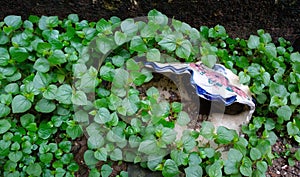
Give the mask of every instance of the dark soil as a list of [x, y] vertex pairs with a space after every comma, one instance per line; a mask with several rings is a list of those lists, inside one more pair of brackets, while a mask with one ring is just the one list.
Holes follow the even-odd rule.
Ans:
[[[117, 16], [123, 19], [130, 17], [137, 17], [147, 15], [148, 11], [155, 8], [168, 16], [185, 22], [196, 28], [204, 25], [212, 27], [218, 24], [223, 25], [231, 37], [248, 38], [250, 34], [256, 34], [257, 29], [262, 29], [271, 34], [275, 43], [278, 37], [283, 37], [293, 43], [295, 40], [294, 47], [300, 51], [300, 1], [296, 0], [266, 0], [262, 1], [254, 0], [247, 0], [243, 1], [237, 0], [230, 1], [224, 0], [212, 0], [208, 1], [204, 0], [164, 0], [158, 1], [142, 0], [144, 1], [136, 0], [125, 1], [117, 0], [76, 0], [78, 1], [64, 0], [41, 1], [33, 0], [0, 0], [0, 20], [2, 21], [5, 16], [10, 15], [20, 15], [25, 19], [30, 15], [55, 15], [60, 17], [61, 19], [66, 18], [68, 14], [75, 13], [79, 15], [81, 19], [85, 19], [91, 21], [97, 21], [101, 18], [109, 18], [112, 16]], [[273, 177], [286, 176], [300, 176], [300, 163], [298, 162], [292, 167], [288, 166], [288, 160], [282, 155], [285, 151], [285, 147], [283, 143], [279, 141], [273, 148], [273, 151], [281, 157], [273, 161], [273, 165], [269, 168], [267, 176]], [[81, 168], [77, 175], [78, 177], [87, 176], [88, 170], [84, 163], [83, 157], [83, 153], [86, 149], [86, 140], [84, 137], [73, 142], [73, 150], [75, 157]], [[114, 176], [120, 171], [129, 169], [130, 165], [114, 163]], [[99, 162], [99, 168], [103, 165]], [[144, 173], [141, 172], [139, 176]]]

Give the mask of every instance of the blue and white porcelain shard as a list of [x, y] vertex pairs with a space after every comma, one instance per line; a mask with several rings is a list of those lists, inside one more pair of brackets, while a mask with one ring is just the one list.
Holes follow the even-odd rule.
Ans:
[[255, 104], [253, 101], [251, 93], [248, 87], [239, 83], [239, 79], [238, 76], [224, 66], [220, 64], [216, 64], [212, 69], [207, 67], [201, 62], [193, 63], [164, 63], [148, 62], [144, 62], [145, 67], [151, 68], [159, 73], [172, 73], [179, 74], [188, 73], [191, 75], [190, 82], [196, 90], [197, 95], [200, 97], [210, 101], [215, 101], [222, 102], [226, 107], [234, 103], [239, 103], [243, 105], [247, 105], [249, 108], [248, 112], [243, 123], [248, 123], [250, 120], [255, 109]]

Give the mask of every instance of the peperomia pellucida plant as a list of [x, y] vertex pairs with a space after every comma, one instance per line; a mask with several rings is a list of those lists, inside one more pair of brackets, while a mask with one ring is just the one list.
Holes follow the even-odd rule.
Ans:
[[[0, 157], [0, 171], [2, 176], [74, 176], [80, 167], [75, 161], [72, 149], [75, 139], [87, 135], [87, 149], [84, 154], [84, 162], [90, 169], [90, 176], [109, 176], [112, 172], [111, 161], [139, 163], [143, 167], [162, 172], [163, 176], [176, 176], [183, 173], [187, 176], [264, 176], [268, 166], [276, 156], [271, 149], [278, 137], [287, 141], [299, 144], [300, 67], [300, 54], [293, 51], [290, 43], [282, 38], [278, 38], [278, 44], [274, 44], [270, 35], [259, 29], [257, 35], [251, 35], [248, 39], [230, 38], [223, 26], [218, 25], [213, 28], [203, 26], [197, 29], [177, 20], [168, 18], [156, 10], [152, 10], [145, 21], [130, 19], [122, 21], [117, 17], [112, 17], [108, 20], [101, 19], [97, 22], [80, 21], [76, 14], [70, 14], [66, 19], [60, 20], [55, 16], [31, 16], [26, 20], [22, 20], [20, 16], [8, 15], [0, 24]], [[142, 67], [142, 63], [133, 59], [137, 56], [145, 58], [149, 61], [155, 61], [166, 55], [178, 62], [194, 62], [200, 60], [210, 68], [218, 61], [239, 75], [241, 83], [249, 85], [257, 103], [257, 109], [250, 124], [242, 128], [243, 136], [239, 136], [236, 132], [223, 127], [216, 128], [209, 122], [203, 122], [200, 131], [190, 131], [184, 134], [180, 141], [175, 141], [174, 123], [187, 124], [190, 118], [182, 110], [182, 104], [178, 102], [159, 102], [159, 91], [153, 87], [141, 94], [137, 88], [152, 79], [152, 74]], [[215, 142], [219, 147], [229, 146], [228, 158], [224, 160], [218, 150], [196, 141], [199, 137]], [[104, 55], [103, 61], [99, 67], [87, 67], [90, 57], [94, 59]], [[296, 160], [300, 160], [300, 150], [288, 153], [290, 165]], [[173, 116], [172, 121], [164, 121], [167, 116]], [[99, 161], [105, 161], [106, 165], [97, 166]], [[123, 170], [118, 176], [129, 176]], [[132, 151], [124, 151], [127, 146]], [[130, 117], [125, 122], [124, 117]]]

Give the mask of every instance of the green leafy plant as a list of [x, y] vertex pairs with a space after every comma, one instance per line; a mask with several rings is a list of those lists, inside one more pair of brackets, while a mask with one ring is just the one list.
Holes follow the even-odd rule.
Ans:
[[[186, 23], [170, 18], [155, 10], [151, 10], [145, 20], [127, 19], [123, 21], [113, 16], [109, 20], [101, 19], [97, 22], [80, 21], [77, 15], [71, 13], [66, 19], [60, 20], [55, 16], [30, 16], [28, 20], [22, 20], [20, 16], [8, 15], [0, 24], [0, 170], [1, 176], [74, 176], [80, 166], [75, 162], [72, 150], [73, 142], [76, 138], [87, 135], [87, 149], [84, 154], [84, 162], [90, 169], [90, 176], [110, 176], [113, 170], [111, 161], [124, 161], [137, 163], [154, 171], [161, 171], [164, 176], [176, 176], [183, 173], [187, 176], [265, 176], [267, 168], [275, 157], [271, 148], [280, 137], [288, 142], [299, 143], [300, 118], [299, 113], [300, 97], [299, 92], [300, 84], [300, 54], [292, 49], [289, 42], [282, 38], [278, 38], [278, 44], [274, 44], [270, 35], [259, 29], [256, 35], [251, 35], [248, 39], [230, 38], [223, 26], [192, 28]], [[257, 109], [249, 125], [242, 127], [243, 136], [239, 136], [236, 132], [225, 127], [215, 127], [209, 122], [203, 122], [199, 131], [193, 130], [184, 131], [181, 139], [176, 139], [175, 124], [187, 125], [191, 119], [182, 109], [182, 103], [161, 100], [159, 89], [152, 87], [142, 92], [140, 87], [153, 78], [151, 72], [143, 67], [143, 62], [134, 58], [143, 58], [148, 61], [177, 62], [195, 62], [200, 60], [209, 67], [213, 67], [216, 62], [220, 62], [239, 76], [241, 84], [248, 84], [257, 103]], [[300, 160], [299, 149], [287, 154], [291, 165], [296, 160]], [[222, 157], [221, 150], [224, 146], [229, 148], [227, 158]], [[121, 171], [118, 176], [123, 177], [128, 176], [127, 172]], [[209, 142], [214, 142], [217, 146], [212, 147]], [[105, 162], [100, 168], [99, 161]], [[94, 66], [91, 62], [99, 62]]]

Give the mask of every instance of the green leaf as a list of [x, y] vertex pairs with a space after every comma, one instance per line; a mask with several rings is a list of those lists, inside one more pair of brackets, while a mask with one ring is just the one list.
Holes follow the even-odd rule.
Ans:
[[261, 152], [256, 148], [251, 148], [250, 153], [250, 155], [251, 159], [255, 161], [256, 160], [260, 159], [261, 157]]
[[[80, 87], [79, 88], [86, 93], [95, 92], [95, 88], [97, 83], [97, 75], [98, 73], [96, 69], [92, 67], [81, 77], [80, 83]], [[79, 95], [82, 96], [82, 95], [83, 94]]]
[[226, 31], [224, 27], [220, 25], [216, 25], [214, 28], [210, 28], [209, 31], [209, 37], [213, 38], [217, 38], [226, 37], [227, 35]]
[[144, 83], [147, 78], [147, 76], [138, 71], [131, 71], [130, 74], [131, 79], [132, 77], [133, 82], [136, 86], [140, 86]]
[[107, 152], [106, 148], [99, 148], [101, 149], [97, 149], [94, 154], [95, 158], [101, 161], [107, 161]]
[[191, 166], [195, 165], [199, 165], [202, 161], [202, 160], [197, 153], [193, 152], [189, 155], [189, 165]]
[[112, 27], [111, 24], [104, 19], [103, 18], [101, 19], [97, 22], [96, 27], [97, 31], [101, 33], [110, 34], [111, 32]]
[[132, 71], [138, 71], [140, 68], [137, 62], [134, 61], [134, 59], [128, 59], [126, 62], [126, 69]]
[[119, 31], [116, 31], [114, 35], [114, 39], [116, 44], [120, 46], [120, 45], [124, 44], [127, 40], [127, 36], [126, 33], [123, 33]]
[[11, 27], [15, 30], [21, 27], [22, 23], [22, 21], [21, 16], [12, 15], [8, 15], [10, 16], [6, 16], [4, 19], [4, 23], [8, 26]]
[[157, 24], [163, 25], [167, 25], [168, 21], [168, 17], [160, 12], [154, 9], [154, 10], [149, 11], [148, 13], [148, 17], [149, 21], [155, 22]]
[[2, 134], [6, 132], [10, 129], [11, 125], [11, 123], [7, 120], [5, 119], [1, 119], [0, 122], [0, 134]]
[[100, 68], [100, 75], [103, 80], [109, 81], [113, 81], [115, 73], [115, 71], [113, 67], [109, 66], [105, 66], [107, 65], [103, 66]]
[[267, 140], [271, 143], [269, 144], [274, 145], [277, 141], [278, 137], [276, 135], [273, 131], [271, 131], [265, 134], [267, 134]]
[[247, 176], [251, 176], [252, 174], [252, 160], [251, 162], [250, 158], [246, 157], [244, 157], [242, 161], [242, 165], [240, 167], [240, 171], [242, 175]]
[[122, 56], [116, 55], [112, 57], [112, 62], [115, 66], [120, 67], [124, 65], [125, 60]]
[[110, 155], [110, 159], [114, 161], [118, 161], [123, 159], [122, 152], [119, 148], [117, 148], [113, 150]]
[[106, 140], [110, 141], [111, 142], [123, 143], [126, 142], [124, 131], [124, 127], [118, 126], [117, 127], [113, 127], [107, 134], [106, 136]]
[[71, 141], [63, 141], [59, 143], [59, 148], [62, 150], [67, 153], [71, 151], [72, 145]]
[[50, 76], [45, 73], [37, 72], [34, 77], [33, 80], [34, 87], [37, 89], [43, 89], [47, 87], [51, 81], [51, 80]]
[[162, 173], [164, 177], [173, 177], [179, 174], [179, 170], [176, 164], [173, 160], [169, 159], [167, 159], [164, 164], [163, 166]]
[[66, 132], [73, 140], [81, 136], [82, 136], [83, 131], [80, 125], [76, 125], [74, 126], [68, 126], [66, 130]]
[[45, 121], [43, 121], [39, 126], [38, 135], [39, 137], [46, 140], [47, 139], [51, 136], [53, 129], [50, 124], [49, 124]]
[[138, 52], [145, 52], [147, 51], [147, 47], [143, 40], [140, 36], [135, 36], [131, 39], [130, 46], [130, 50], [132, 50]]
[[158, 44], [169, 51], [174, 51], [176, 48], [176, 39], [175, 35], [166, 35], [168, 36], [164, 36], [162, 40], [158, 42]]
[[22, 95], [18, 95], [14, 97], [12, 101], [12, 112], [15, 113], [21, 113], [25, 112], [30, 109], [32, 105], [30, 101], [25, 97]]
[[139, 146], [138, 151], [146, 154], [153, 154], [158, 152], [159, 150], [158, 145], [157, 147], [157, 142], [154, 140], [144, 140], [146, 141], [142, 141]]
[[258, 161], [256, 164], [257, 169], [264, 174], [267, 170], [268, 168], [268, 166], [266, 162], [264, 161]]
[[54, 50], [52, 54], [52, 56], [51, 54], [48, 58], [48, 62], [53, 65], [63, 64], [63, 63], [67, 62], [66, 57], [63, 51], [61, 50]]
[[138, 26], [135, 23], [133, 19], [127, 19], [121, 22], [121, 30], [126, 34], [131, 36], [135, 34], [138, 30]]
[[194, 149], [197, 144], [195, 138], [190, 135], [183, 135], [183, 137], [181, 139], [183, 143], [183, 148], [186, 149], [184, 150], [188, 152]]
[[94, 152], [91, 150], [86, 150], [84, 154], [84, 160], [87, 166], [92, 167], [94, 167], [98, 162], [98, 161], [94, 156]]
[[202, 126], [200, 130], [200, 135], [201, 135], [205, 138], [210, 140], [214, 137], [215, 133], [214, 134], [215, 129], [213, 124], [210, 122], [204, 121], [202, 124]]
[[266, 44], [272, 41], [271, 35], [268, 33], [262, 33], [264, 34], [259, 34], [262, 41], [263, 42]]
[[17, 151], [15, 152], [10, 152], [8, 156], [11, 161], [16, 162], [20, 161], [23, 156], [23, 153], [21, 151]]
[[288, 121], [287, 126], [288, 135], [293, 136], [293, 135], [297, 135], [299, 133], [299, 129], [296, 124], [292, 123], [293, 122], [289, 122]]
[[271, 99], [270, 105], [268, 106], [273, 107], [279, 107], [283, 105], [286, 105], [287, 103], [287, 99], [285, 96], [283, 99], [278, 96], [272, 96]]
[[83, 29], [83, 31], [85, 39], [89, 40], [89, 41], [93, 39], [95, 37], [96, 29], [87, 27]]
[[294, 62], [300, 62], [300, 53], [298, 52], [294, 52], [296, 53], [292, 53], [290, 56], [291, 61]]
[[289, 94], [287, 91], [286, 87], [284, 85], [278, 84], [272, 81], [270, 81], [270, 83], [269, 88], [270, 86], [269, 92], [271, 96], [275, 96], [284, 97], [288, 96]]
[[112, 84], [111, 92], [116, 95], [120, 97], [124, 97], [126, 95], [129, 85], [129, 75], [128, 71], [120, 68], [115, 70], [115, 76], [113, 81]]
[[35, 118], [34, 115], [30, 114], [25, 114], [20, 117], [21, 125], [25, 128], [30, 124], [35, 122]]
[[26, 173], [29, 175], [33, 176], [37, 176], [37, 177], [41, 175], [42, 171], [42, 169], [40, 165], [41, 164], [35, 163], [31, 164], [26, 168]]
[[263, 156], [268, 153], [271, 152], [271, 145], [269, 141], [264, 140], [260, 140], [257, 144], [256, 148], [259, 149], [262, 155]]
[[7, 84], [4, 89], [6, 93], [13, 94], [17, 94], [19, 91], [19, 85], [16, 83], [9, 83], [11, 84]]
[[202, 61], [204, 65], [210, 68], [211, 68], [216, 64], [217, 60], [217, 59], [216, 55], [206, 55], [201, 57], [201, 61]]
[[259, 37], [254, 35], [250, 35], [249, 39], [248, 40], [247, 45], [250, 49], [254, 49], [257, 48], [260, 43], [259, 38]]
[[57, 86], [52, 84], [50, 85], [49, 85], [43, 93], [43, 96], [45, 99], [52, 100], [56, 98], [57, 88]]
[[230, 149], [228, 153], [228, 156], [226, 161], [225, 162], [225, 166], [224, 170], [226, 174], [238, 174], [239, 170], [238, 169], [239, 164], [243, 157], [243, 154], [238, 150], [234, 149]]
[[221, 160], [218, 160], [214, 162], [208, 169], [208, 175], [211, 177], [222, 177], [222, 169], [221, 171], [222, 167], [222, 163]]
[[271, 76], [270, 75], [268, 72], [264, 72], [261, 76], [263, 83], [265, 86], [268, 86], [270, 81]]
[[120, 114], [130, 116], [135, 114], [138, 110], [138, 108], [136, 104], [135, 100], [129, 98], [133, 98], [131, 97], [128, 98], [124, 98], [122, 102], [122, 106], [120, 108], [124, 110], [126, 112], [122, 112], [122, 113], [118, 110]]
[[38, 101], [35, 107], [35, 108], [38, 112], [45, 113], [49, 113], [53, 112], [56, 108], [55, 102], [54, 104], [53, 102], [46, 99], [42, 99]]
[[239, 172], [238, 166], [239, 164], [238, 162], [229, 160], [226, 160], [225, 163], [224, 168], [224, 172], [229, 175], [238, 174]]
[[153, 104], [151, 108], [152, 118], [153, 123], [155, 124], [160, 121], [164, 116], [165, 118], [165, 114], [167, 110], [166, 111], [166, 106], [169, 106], [164, 104], [165, 103], [160, 103], [158, 104]]
[[87, 112], [83, 110], [78, 110], [80, 111], [76, 111], [74, 115], [74, 120], [77, 122], [88, 122], [89, 121], [89, 117]]
[[112, 116], [111, 118], [110, 113], [108, 109], [103, 107], [104, 108], [101, 108], [98, 110], [96, 115], [94, 119], [95, 121], [96, 122], [100, 124], [104, 124], [112, 120]]
[[239, 76], [239, 80], [241, 84], [246, 84], [250, 82], [251, 77], [244, 72], [242, 71], [237, 75]]
[[68, 17], [69, 21], [70, 20], [74, 23], [78, 22], [79, 20], [79, 18], [77, 14], [69, 14]]
[[255, 78], [260, 75], [260, 70], [261, 66], [260, 65], [256, 63], [252, 63], [248, 68], [248, 72], [249, 76], [252, 76], [250, 77]]
[[175, 141], [176, 137], [176, 133], [173, 129], [167, 128], [164, 127], [162, 130], [162, 134], [161, 138], [164, 143], [169, 144], [170, 144]]
[[160, 59], [161, 55], [159, 50], [155, 48], [151, 49], [149, 49], [146, 55], [147, 60], [151, 62], [156, 62], [160, 61]]
[[71, 86], [66, 84], [64, 84], [60, 86], [57, 90], [56, 96], [56, 100], [60, 102], [60, 103], [67, 104], [71, 104], [72, 90]]
[[248, 58], [245, 57], [245, 56], [241, 56], [237, 58], [236, 65], [241, 68], [244, 68], [249, 66], [249, 63]]
[[21, 47], [15, 48], [17, 47], [10, 47], [9, 50], [9, 54], [10, 52], [11, 59], [15, 60], [15, 61], [20, 63], [26, 60], [29, 56], [29, 54], [25, 48]]
[[9, 37], [4, 33], [6, 32], [1, 31], [0, 34], [0, 45], [4, 45], [9, 42]]
[[185, 111], [182, 111], [178, 113], [178, 117], [177, 122], [179, 125], [183, 126], [187, 125], [190, 121], [190, 117], [189, 116]]
[[228, 153], [228, 160], [236, 162], [240, 162], [242, 160], [243, 156], [243, 154], [238, 150], [234, 149], [230, 149]]
[[0, 103], [0, 118], [5, 117], [10, 113], [11, 109], [9, 107], [2, 103]]
[[45, 73], [49, 71], [50, 69], [50, 63], [44, 58], [40, 58], [36, 60], [33, 66], [33, 68], [40, 72]]
[[202, 167], [199, 165], [194, 165], [190, 166], [184, 169], [186, 177], [202, 177], [203, 173]]
[[172, 107], [172, 111], [176, 113], [177, 113], [181, 112], [183, 105], [182, 107], [182, 103], [176, 102], [172, 102], [171, 107]]
[[50, 43], [44, 42], [39, 42], [37, 45], [36, 50], [37, 48], [37, 52], [42, 54], [43, 56], [44, 54], [45, 53], [50, 50], [52, 46], [51, 45]]
[[149, 23], [142, 28], [140, 33], [141, 37], [146, 38], [151, 38], [156, 36], [157, 34], [157, 30], [158, 30], [160, 26], [151, 21], [149, 21]]
[[231, 142], [234, 138], [235, 134], [234, 134], [233, 130], [229, 130], [228, 128], [221, 126], [219, 128], [218, 126], [217, 133], [216, 142], [219, 143], [223, 144], [227, 144]]
[[107, 177], [111, 174], [113, 170], [112, 167], [106, 164], [104, 164], [103, 166], [102, 164], [101, 171], [101, 176], [103, 177]]
[[4, 66], [8, 65], [10, 57], [9, 53], [8, 53], [7, 49], [1, 47], [0, 50], [0, 66]]
[[290, 120], [291, 114], [292, 116], [292, 111], [290, 107], [286, 105], [284, 106], [282, 106], [278, 109], [277, 109], [276, 113], [279, 117], [284, 119], [285, 120]]
[[192, 48], [192, 44], [189, 42], [191, 41], [185, 40], [181, 42], [180, 43], [175, 52], [177, 56], [181, 58], [188, 59], [191, 54]]
[[293, 92], [292, 94], [291, 92], [290, 99], [292, 104], [296, 106], [300, 105], [300, 94], [295, 92]]
[[188, 161], [188, 158], [189, 154], [184, 152], [181, 150], [172, 150], [171, 153], [171, 159], [175, 161], [175, 162], [178, 166], [183, 165], [187, 165]]
[[100, 177], [101, 173], [100, 175], [100, 171], [99, 173], [97, 168], [92, 168], [89, 173], [89, 176], [87, 177]]
[[94, 135], [96, 134], [92, 135], [88, 138], [87, 144], [88, 142], [88, 147], [92, 149], [97, 149], [103, 146], [105, 142], [103, 141], [105, 141], [103, 137], [100, 135]]
[[146, 95], [149, 97], [158, 98], [160, 94], [157, 88], [153, 87], [151, 87], [146, 91]]
[[52, 163], [51, 162], [53, 159], [53, 154], [51, 153], [44, 153], [46, 154], [41, 154], [40, 157], [41, 162], [42, 162], [46, 164]]
[[299, 162], [300, 158], [300, 149], [299, 147], [295, 153], [295, 157]]
[[76, 91], [76, 92], [72, 94], [71, 99], [72, 103], [76, 105], [87, 105], [87, 98], [86, 94], [82, 91]]
[[41, 30], [47, 30], [49, 28], [53, 28], [57, 26], [58, 26], [59, 22], [59, 20], [57, 16], [52, 16], [46, 17], [48, 16], [42, 16], [39, 21], [38, 25]]
[[109, 101], [109, 109], [114, 111], [122, 105], [122, 99], [117, 96], [113, 94], [111, 94], [108, 99]]
[[277, 53], [276, 46], [272, 43], [270, 43], [266, 45], [265, 48], [265, 54], [270, 58], [276, 58], [277, 57]]

